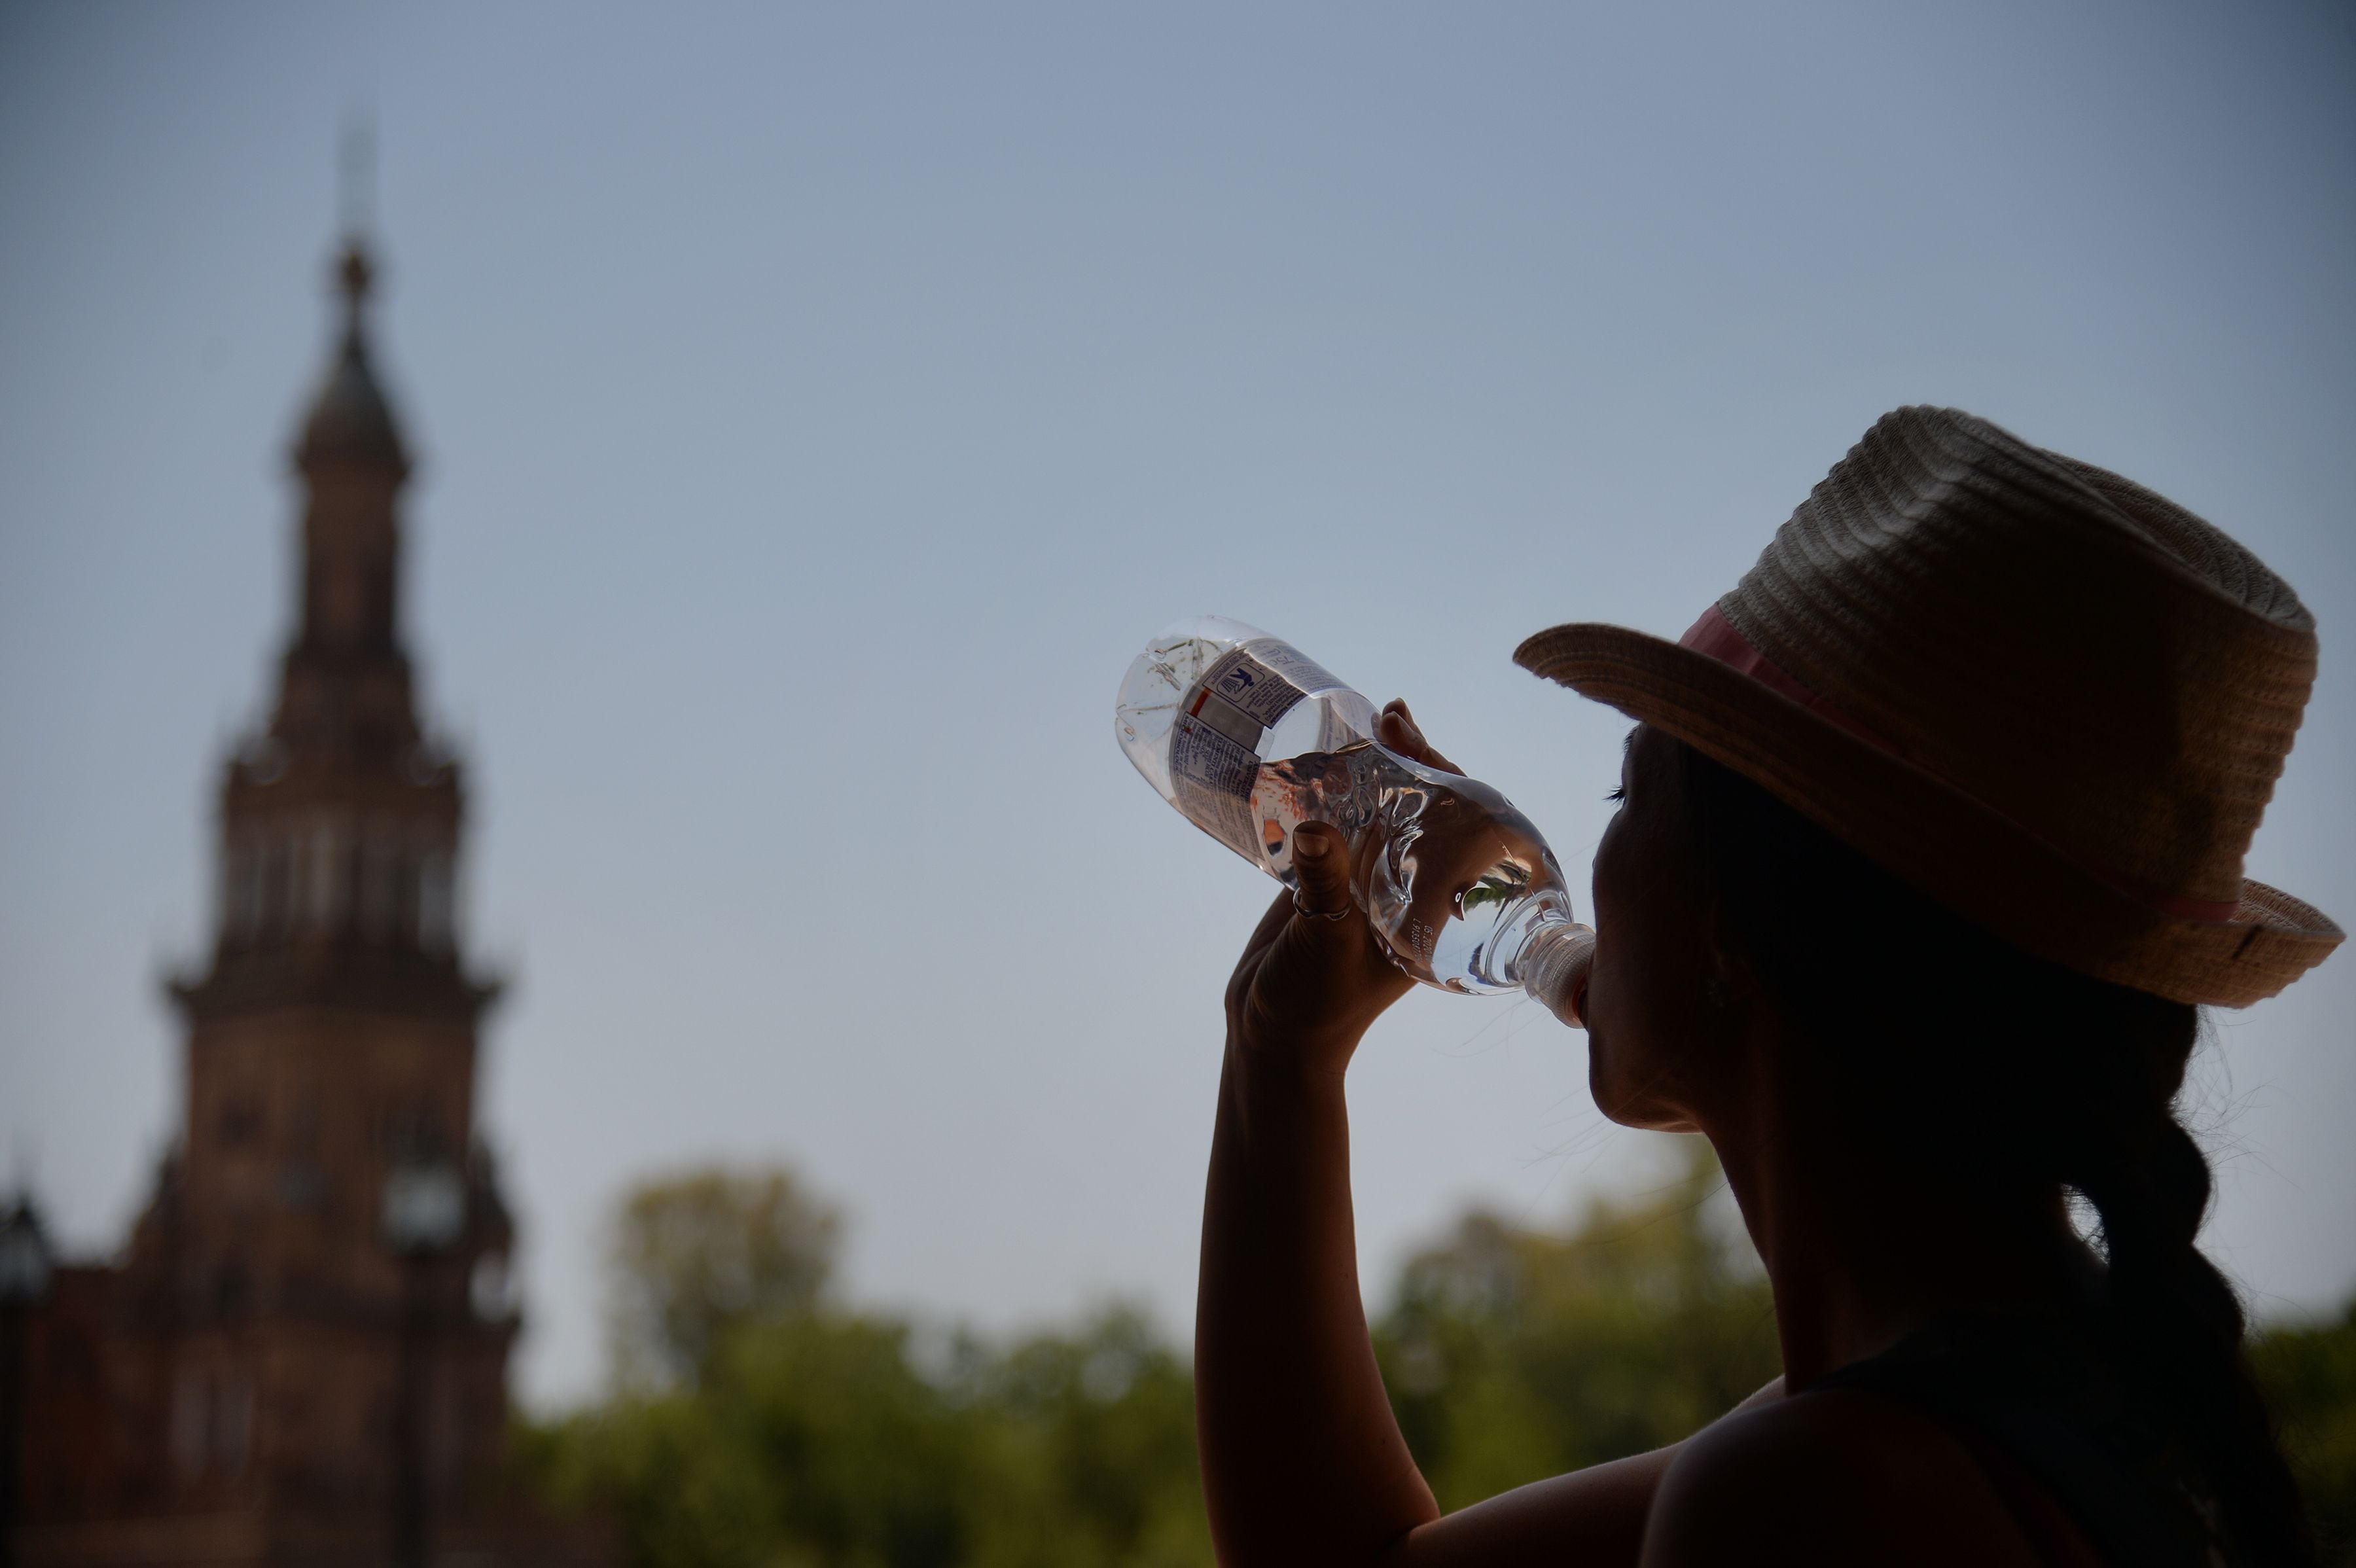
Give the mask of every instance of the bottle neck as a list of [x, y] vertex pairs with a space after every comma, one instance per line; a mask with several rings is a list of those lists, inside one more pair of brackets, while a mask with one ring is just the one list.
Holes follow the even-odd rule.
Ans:
[[1585, 995], [1597, 940], [1593, 929], [1551, 911], [1529, 929], [1514, 959], [1513, 971], [1526, 994], [1540, 1002], [1569, 1026], [1583, 1028]]

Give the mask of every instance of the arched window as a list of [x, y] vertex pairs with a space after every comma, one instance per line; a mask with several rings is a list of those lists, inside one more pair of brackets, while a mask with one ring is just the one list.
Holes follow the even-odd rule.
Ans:
[[267, 942], [282, 939], [289, 927], [294, 877], [294, 845], [284, 832], [273, 831], [264, 833], [261, 852], [262, 869], [256, 923], [257, 940]]
[[455, 946], [455, 856], [447, 846], [436, 845], [427, 848], [419, 859], [417, 902], [417, 933], [420, 946], [428, 952], [444, 953]]
[[245, 1469], [252, 1437], [253, 1391], [250, 1378], [220, 1368], [183, 1364], [177, 1381], [171, 1423], [171, 1444], [175, 1466], [184, 1481], [194, 1481], [213, 1474], [235, 1480]]
[[238, 833], [224, 847], [221, 865], [220, 915], [222, 940], [233, 945], [242, 945], [253, 941], [260, 919], [262, 866], [260, 854], [251, 833]]
[[363, 939], [372, 943], [388, 940], [393, 932], [400, 900], [399, 882], [402, 870], [402, 847], [396, 833], [385, 823], [373, 824], [366, 835], [361, 853], [359, 908], [359, 927]]
[[341, 926], [348, 898], [348, 834], [339, 819], [325, 815], [313, 825], [309, 834], [306, 923], [316, 929], [332, 930]]

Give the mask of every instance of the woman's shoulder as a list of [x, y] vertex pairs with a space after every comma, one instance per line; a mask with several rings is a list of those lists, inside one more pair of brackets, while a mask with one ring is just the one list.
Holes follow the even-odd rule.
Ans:
[[1974, 1452], [1936, 1421], [1900, 1403], [1858, 1390], [1832, 1389], [1801, 1395], [1719, 1422], [1689, 1440], [1665, 1477], [1650, 1513], [1643, 1561], [1650, 1568], [1704, 1568], [1721, 1563], [1807, 1563], [1824, 1564], [1906, 1563], [1981, 1568], [2040, 1568], [2051, 1560], [2032, 1542]]

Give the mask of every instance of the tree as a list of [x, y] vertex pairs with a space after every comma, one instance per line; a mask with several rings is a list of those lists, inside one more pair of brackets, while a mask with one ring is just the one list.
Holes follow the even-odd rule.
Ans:
[[1087, 1322], [1075, 1336], [1040, 1335], [1002, 1349], [964, 1337], [947, 1369], [922, 1370], [903, 1323], [824, 1308], [744, 1322], [724, 1333], [702, 1384], [624, 1393], [599, 1409], [525, 1434], [518, 1459], [559, 1506], [593, 1507], [617, 1520], [634, 1563], [659, 1568], [1207, 1568], [1211, 1553], [1194, 1451], [1190, 1382], [1183, 1361], [1137, 1314], [1115, 1309]]
[[[1110, 1308], [1066, 1331], [995, 1343], [959, 1334], [948, 1354], [921, 1354], [905, 1322], [828, 1302], [825, 1288], [840, 1222], [787, 1172], [704, 1170], [641, 1187], [626, 1200], [616, 1230], [616, 1343], [647, 1369], [601, 1408], [521, 1433], [517, 1459], [556, 1503], [596, 1508], [620, 1521], [635, 1563], [662, 1568], [1183, 1568], [1212, 1561], [1194, 1447], [1190, 1377], [1183, 1356], [1136, 1311]], [[1722, 1197], [1719, 1167], [1697, 1138], [1680, 1180], [1636, 1203], [1595, 1202], [1563, 1230], [1528, 1228], [1476, 1209], [1405, 1267], [1375, 1331], [1376, 1349], [1404, 1433], [1444, 1508], [1456, 1508], [1526, 1482], [1679, 1440], [1753, 1391], [1779, 1369], [1771, 1293]], [[2269, 1329], [2252, 1349], [2332, 1563], [2356, 1563], [2356, 1306], [2343, 1323]]]
[[784, 1167], [739, 1170], [712, 1166], [641, 1186], [628, 1196], [617, 1219], [609, 1256], [609, 1323], [615, 1374], [626, 1386], [694, 1382], [702, 1377], [729, 1332], [746, 1322], [806, 1316], [819, 1304], [830, 1274], [841, 1227], [840, 1216]]
[[1479, 1209], [1466, 1215], [1444, 1242], [1409, 1261], [1376, 1336], [1377, 1352], [1404, 1434], [1444, 1509], [1457, 1508], [1534, 1480], [1677, 1441], [1730, 1408], [1781, 1370], [1771, 1294], [1746, 1240], [1712, 1203], [1723, 1182], [1707, 1143], [1692, 1139], [1686, 1173], [1669, 1190], [1634, 1205], [1596, 1200], [1569, 1234], [1522, 1228]]
[[2322, 1561], [2331, 1564], [2356, 1564], [2356, 1301], [2351, 1301], [2338, 1323], [2277, 1325], [2263, 1331], [2253, 1342], [2250, 1359], [2276, 1421], [2283, 1446], [2304, 1492]]
[[1113, 1305], [1066, 1334], [1039, 1334], [1000, 1350], [969, 1342], [951, 1385], [983, 1444], [987, 1486], [979, 1493], [969, 1563], [976, 1568], [1186, 1568], [1211, 1562], [1211, 1546], [1194, 1448], [1191, 1373], [1183, 1359], [1140, 1311]]

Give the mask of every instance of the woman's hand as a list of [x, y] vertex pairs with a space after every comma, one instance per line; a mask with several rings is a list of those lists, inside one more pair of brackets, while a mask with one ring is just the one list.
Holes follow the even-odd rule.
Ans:
[[[1263, 1065], [1275, 1065], [1269, 1053], [1288, 1053], [1286, 1066], [1314, 1073], [1341, 1073], [1367, 1026], [1413, 984], [1391, 961], [1387, 948], [1352, 897], [1352, 858], [1343, 833], [1325, 823], [1305, 822], [1294, 831], [1291, 845], [1299, 889], [1281, 891], [1250, 938], [1227, 987], [1226, 1000], [1229, 1046]], [[1462, 771], [1430, 747], [1402, 701], [1394, 700], [1377, 715], [1376, 738], [1387, 747], [1427, 766], [1451, 772]]]

